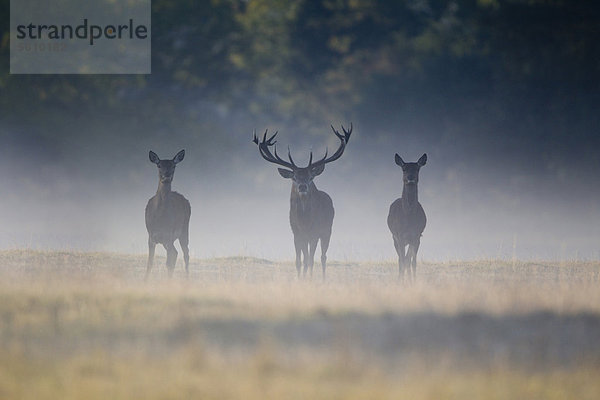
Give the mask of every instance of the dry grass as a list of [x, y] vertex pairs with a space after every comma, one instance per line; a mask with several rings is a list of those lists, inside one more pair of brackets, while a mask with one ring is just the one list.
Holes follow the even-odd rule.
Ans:
[[494, 399], [585, 399], [600, 398], [600, 340], [599, 262], [541, 263], [509, 263], [491, 260], [465, 263], [423, 264], [417, 285], [399, 284], [394, 264], [330, 264], [327, 284], [320, 281], [318, 270], [313, 281], [296, 281], [293, 265], [243, 257], [192, 261], [190, 281], [184, 281], [181, 266], [170, 282], [160, 260], [149, 282], [143, 283], [145, 257], [121, 255], [60, 252], [0, 251], [0, 399], [123, 399], [238, 398], [341, 399], [408, 398], [412, 399], [469, 398]]

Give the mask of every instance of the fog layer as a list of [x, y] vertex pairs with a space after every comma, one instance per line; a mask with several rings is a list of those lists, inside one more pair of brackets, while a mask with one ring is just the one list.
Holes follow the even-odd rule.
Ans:
[[[291, 261], [295, 253], [288, 219], [290, 182], [280, 177], [275, 166], [264, 161], [251, 141], [253, 130], [280, 130], [278, 144], [283, 153], [289, 145], [297, 163], [307, 162], [310, 149], [319, 155], [336, 144], [329, 125], [353, 124], [354, 132], [343, 157], [327, 167], [314, 183], [332, 196], [336, 213], [329, 256], [333, 260], [388, 260], [396, 257], [386, 220], [389, 205], [402, 193], [401, 170], [394, 163], [395, 152], [411, 162], [428, 153], [428, 164], [420, 170], [419, 199], [428, 217], [419, 256], [427, 260], [478, 258], [600, 259], [600, 214], [599, 189], [600, 64], [597, 31], [600, 21], [599, 7], [569, 2], [435, 2], [431, 1], [357, 2], [299, 1], [288, 7], [272, 0], [183, 2], [153, 0], [151, 76], [61, 76], [9, 75], [8, 70], [9, 40], [2, 42], [0, 70], [0, 247], [145, 253], [144, 207], [158, 186], [156, 166], [148, 162], [149, 149], [166, 159], [184, 148], [187, 156], [177, 168], [173, 187], [191, 201], [190, 249], [193, 257], [251, 256]], [[7, 18], [0, 21], [0, 31], [9, 37]], [[2, 15], [8, 15], [8, 1], [1, 1]]]

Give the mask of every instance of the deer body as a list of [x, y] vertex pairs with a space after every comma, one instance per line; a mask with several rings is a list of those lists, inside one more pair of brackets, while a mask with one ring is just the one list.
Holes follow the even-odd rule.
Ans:
[[[260, 154], [265, 160], [283, 166], [289, 169], [278, 168], [279, 173], [282, 177], [293, 180], [290, 199], [290, 223], [293, 234], [296, 254], [296, 267], [299, 278], [303, 267], [303, 275], [306, 276], [307, 272], [312, 276], [316, 246], [320, 240], [323, 280], [326, 276], [326, 253], [329, 246], [334, 216], [333, 202], [328, 194], [317, 189], [313, 181], [314, 178], [322, 173], [327, 163], [337, 160], [343, 153], [352, 131], [352, 125], [347, 132], [342, 125], [343, 135], [331, 128], [340, 141], [340, 146], [332, 156], [328, 158], [326, 153], [324, 158], [313, 163], [312, 151], [308, 166], [303, 168], [296, 166], [288, 150], [289, 162], [282, 159], [277, 155], [274, 139], [278, 132], [268, 139], [266, 130], [261, 142], [255, 134], [253, 141], [258, 145]], [[269, 149], [274, 146], [274, 155]]]
[[396, 200], [391, 204], [387, 220], [388, 226], [392, 234], [395, 248], [398, 255], [399, 271], [399, 278], [404, 279], [406, 267], [408, 267], [408, 274], [411, 281], [416, 279], [416, 260], [422, 234], [426, 225], [426, 216], [422, 206], [418, 200], [418, 176], [420, 168], [425, 165], [427, 158], [426, 154], [422, 156], [417, 163], [405, 163], [396, 153], [396, 163], [403, 168], [403, 188], [402, 197]]
[[294, 237], [294, 241], [296, 252], [296, 269], [299, 276], [302, 262], [301, 255], [304, 254], [304, 275], [310, 268], [310, 276], [312, 274], [317, 243], [320, 241], [321, 249], [321, 262], [323, 270], [323, 277], [325, 277], [326, 263], [326, 253], [328, 249], [331, 235], [334, 216], [334, 209], [332, 199], [326, 192], [318, 190], [313, 182], [311, 183], [305, 195], [300, 194], [298, 190], [294, 185], [292, 186], [290, 202], [290, 224]]
[[191, 207], [189, 201], [182, 195], [171, 190], [171, 184], [176, 164], [182, 160], [185, 154], [183, 150], [172, 160], [160, 160], [155, 153], [150, 152], [150, 160], [159, 167], [159, 183], [156, 195], [148, 201], [145, 211], [145, 220], [148, 233], [148, 241], [149, 253], [146, 274], [147, 280], [152, 268], [156, 245], [161, 243], [167, 252], [167, 259], [166, 264], [169, 276], [172, 276], [178, 253], [173, 243], [178, 239], [183, 252], [186, 272], [189, 275], [189, 222], [191, 214]]

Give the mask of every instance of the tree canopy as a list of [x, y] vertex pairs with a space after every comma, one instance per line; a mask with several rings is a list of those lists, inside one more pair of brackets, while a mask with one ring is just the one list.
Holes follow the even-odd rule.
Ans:
[[[59, 129], [69, 111], [79, 116], [133, 115], [149, 126], [167, 126], [191, 115], [218, 130], [227, 131], [226, 123], [233, 113], [253, 121], [259, 119], [275, 123], [294, 124], [309, 130], [327, 125], [333, 121], [352, 119], [369, 128], [365, 135], [394, 134], [393, 127], [401, 125], [442, 141], [473, 134], [472, 140], [497, 135], [515, 134], [538, 144], [540, 137], [548, 138], [543, 143], [571, 145], [598, 138], [590, 133], [600, 125], [597, 109], [600, 104], [600, 7], [586, 1], [548, 0], [475, 0], [455, 1], [425, 0], [378, 1], [362, 0], [156, 0], [152, 2], [152, 74], [147, 76], [71, 75], [8, 75], [9, 32], [9, 0], [1, 0], [0, 120], [9, 125], [27, 121], [39, 135], [69, 135], [68, 129]], [[572, 149], [586, 152], [587, 145]]]

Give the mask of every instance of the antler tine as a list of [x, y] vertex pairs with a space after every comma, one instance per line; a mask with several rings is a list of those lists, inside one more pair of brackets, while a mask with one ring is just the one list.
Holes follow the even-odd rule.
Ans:
[[313, 164], [312, 161], [312, 151], [310, 155], [309, 167], [318, 165], [326, 161], [328, 155], [328, 151], [327, 147], [325, 153], [324, 157], [317, 161]]
[[[279, 157], [277, 153], [276, 142], [275, 138], [279, 131], [276, 131], [272, 136], [268, 138], [268, 130], [265, 130], [261, 141], [259, 141], [255, 133], [255, 137], [253, 141], [257, 144], [259, 148], [259, 152], [264, 159], [272, 163], [278, 164], [288, 168], [295, 169], [295, 164], [287, 162]], [[270, 149], [271, 146], [273, 146], [275, 154], [272, 153]]]
[[[279, 164], [286, 166], [289, 168], [294, 168], [296, 167], [292, 160], [291, 163], [284, 160], [278, 155], [276, 146], [274, 146], [274, 154], [275, 158]], [[288, 149], [288, 155], [289, 153], [289, 147]]]
[[321, 164], [321, 163], [325, 164], [337, 160], [343, 154], [346, 145], [349, 139], [352, 132], [352, 122], [350, 127], [347, 131], [342, 124], [342, 129], [344, 133], [342, 136], [331, 124], [331, 127], [334, 133], [340, 140], [340, 146], [334, 153], [331, 157], [327, 158], [328, 153], [326, 150], [325, 156], [320, 160], [313, 165]]
[[353, 130], [353, 124], [351, 123], [350, 127], [347, 131], [346, 129], [342, 124], [341, 127], [344, 134], [340, 134], [331, 124], [331, 127], [335, 135], [341, 140], [343, 139], [346, 143], [348, 142], [351, 134]]
[[345, 137], [345, 141], [348, 142], [351, 134], [353, 130], [353, 126], [352, 121], [350, 127], [348, 131], [345, 129], [343, 125], [342, 124], [342, 129], [344, 133]]
[[275, 144], [276, 142], [277, 141], [273, 141], [277, 135], [278, 133], [278, 131], [277, 131], [268, 139], [266, 139], [267, 131], [265, 131], [265, 135], [264, 136], [263, 141], [267, 146], [271, 146]]
[[[340, 134], [333, 126], [332, 124], [331, 127], [334, 133], [340, 140], [344, 139], [345, 141], [345, 136]], [[343, 125], [342, 128], [343, 130]]]
[[295, 167], [296, 167], [296, 165], [291, 155], [291, 151], [289, 145], [288, 148], [288, 157], [291, 164]]
[[258, 145], [259, 143], [259, 139], [256, 133], [256, 129], [254, 129], [253, 132], [253, 137], [252, 141], [256, 144]]

